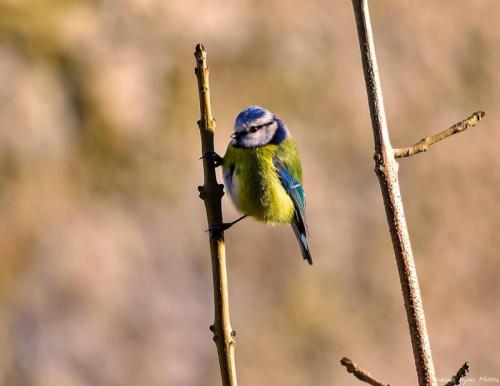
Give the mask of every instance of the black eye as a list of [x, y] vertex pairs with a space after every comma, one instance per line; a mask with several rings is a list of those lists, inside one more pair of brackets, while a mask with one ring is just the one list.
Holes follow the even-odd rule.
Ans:
[[252, 126], [249, 128], [249, 132], [251, 133], [255, 133], [258, 129], [258, 127], [256, 126]]

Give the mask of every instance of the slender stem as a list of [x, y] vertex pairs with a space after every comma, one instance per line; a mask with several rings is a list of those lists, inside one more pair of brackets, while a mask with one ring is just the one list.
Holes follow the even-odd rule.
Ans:
[[367, 371], [361, 368], [354, 363], [348, 358], [343, 357], [340, 362], [346, 368], [348, 372], [353, 374], [356, 378], [373, 386], [390, 386], [384, 383], [377, 380]]
[[427, 151], [429, 147], [442, 140], [450, 136], [464, 131], [478, 124], [480, 120], [484, 117], [485, 113], [484, 111], [477, 111], [467, 118], [455, 124], [449, 128], [434, 135], [433, 136], [424, 138], [412, 146], [394, 149], [394, 156], [397, 158], [408, 157], [423, 152]]
[[455, 386], [460, 384], [460, 380], [464, 377], [466, 376], [470, 369], [470, 366], [467, 360], [457, 372], [456, 375], [452, 377], [450, 381], [445, 384], [444, 386]]
[[409, 327], [414, 357], [420, 386], [437, 386], [431, 352], [415, 265], [403, 208], [398, 179], [398, 166], [391, 147], [384, 109], [382, 91], [378, 71], [367, 0], [352, 0], [356, 21], [362, 61], [368, 97], [375, 147], [375, 171], [378, 177], [383, 197], [390, 232], [399, 273], [400, 280]]
[[[214, 334], [213, 338], [217, 346], [222, 382], [222, 386], [237, 386], [234, 349], [235, 345], [235, 332], [231, 329], [228, 296], [228, 287], [224, 238], [223, 232], [209, 232], [213, 276], [215, 323], [209, 328]], [[198, 122], [201, 138], [202, 154], [214, 151], [214, 140], [215, 122], [211, 112], [209, 82], [209, 72], [206, 62], [206, 51], [202, 45], [198, 44], [195, 51], [196, 65], [195, 72], [197, 77], [200, 103], [200, 112], [201, 118]], [[217, 183], [214, 163], [204, 158], [203, 162], [204, 178], [204, 185], [199, 187], [200, 197], [204, 200], [209, 228], [222, 224], [221, 199], [223, 195], [223, 186]]]

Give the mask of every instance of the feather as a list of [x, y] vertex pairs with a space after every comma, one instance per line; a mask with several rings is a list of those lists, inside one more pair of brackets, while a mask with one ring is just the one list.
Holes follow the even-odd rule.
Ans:
[[280, 158], [276, 157], [274, 160], [274, 164], [281, 183], [294, 203], [295, 210], [293, 219], [291, 224], [300, 246], [303, 258], [309, 262], [312, 266], [312, 257], [308, 247], [307, 234], [307, 227], [305, 213], [305, 198], [304, 191], [300, 182], [295, 179], [287, 168], [285, 163]]
[[224, 157], [223, 170], [226, 189], [233, 203], [239, 211], [269, 224], [289, 224], [293, 220], [295, 209], [292, 199], [281, 183], [273, 161], [278, 148], [288, 154], [293, 152], [294, 146], [290, 141], [284, 141], [282, 145], [268, 145], [251, 149], [235, 147], [230, 144]]

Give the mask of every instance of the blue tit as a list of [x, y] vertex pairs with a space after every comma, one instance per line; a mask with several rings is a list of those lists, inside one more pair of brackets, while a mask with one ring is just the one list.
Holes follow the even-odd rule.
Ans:
[[224, 157], [217, 160], [216, 164], [222, 165], [225, 188], [233, 203], [243, 216], [232, 223], [223, 224], [225, 229], [247, 216], [251, 216], [260, 221], [270, 224], [291, 224], [299, 244], [303, 258], [312, 265], [312, 257], [308, 246], [307, 227], [305, 213], [305, 197], [302, 185], [302, 169], [297, 147], [287, 127], [281, 119], [266, 109], [256, 106], [251, 106], [240, 112], [235, 121], [235, 130]]

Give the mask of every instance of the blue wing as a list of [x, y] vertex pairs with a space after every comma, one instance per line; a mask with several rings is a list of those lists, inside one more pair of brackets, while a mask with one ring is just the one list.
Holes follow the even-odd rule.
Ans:
[[291, 224], [300, 246], [303, 258], [309, 262], [312, 266], [312, 257], [309, 250], [307, 236], [307, 227], [305, 213], [305, 197], [303, 188], [300, 182], [295, 179], [288, 171], [284, 163], [276, 158], [274, 162], [280, 181], [294, 203], [295, 211], [294, 218]]

